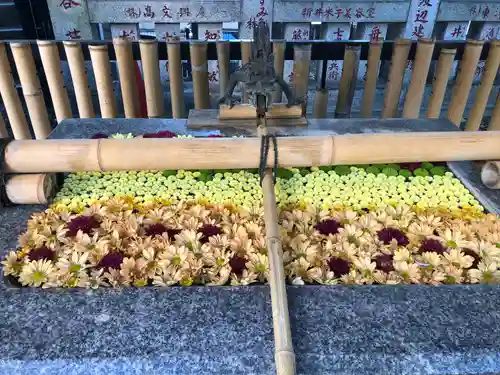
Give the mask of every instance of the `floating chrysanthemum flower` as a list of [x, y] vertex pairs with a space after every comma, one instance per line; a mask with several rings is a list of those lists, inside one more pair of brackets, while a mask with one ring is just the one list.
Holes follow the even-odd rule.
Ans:
[[19, 276], [19, 280], [22, 285], [39, 287], [48, 282], [54, 274], [55, 269], [51, 261], [40, 259], [42, 260], [32, 261], [24, 265]]
[[93, 230], [99, 227], [99, 223], [94, 216], [78, 216], [70, 221], [68, 224], [68, 229], [67, 236], [74, 237], [80, 230], [86, 234], [92, 234]]
[[198, 228], [198, 232], [202, 234], [202, 238], [201, 236], [200, 241], [202, 243], [206, 243], [210, 240], [208, 239], [213, 236], [222, 234], [222, 232], [221, 228], [215, 225], [207, 224], [205, 224]]
[[337, 257], [330, 257], [327, 262], [329, 268], [334, 274], [336, 278], [340, 277], [349, 273], [351, 263], [347, 261], [344, 259]]
[[314, 228], [321, 234], [327, 236], [332, 234], [336, 234], [342, 226], [339, 222], [333, 219], [328, 219], [320, 222], [321, 223], [316, 224]]
[[178, 135], [174, 133], [169, 131], [164, 130], [166, 131], [160, 131], [156, 133], [147, 133], [143, 134], [143, 138], [173, 138], [177, 136]]
[[398, 245], [401, 246], [405, 246], [409, 244], [409, 241], [406, 235], [400, 230], [396, 228], [388, 227], [390, 228], [385, 228], [381, 230], [377, 233], [379, 240], [383, 242], [384, 244], [389, 245], [393, 239], [396, 240]]
[[473, 260], [473, 261], [469, 268], [477, 268], [479, 263], [481, 260], [480, 256], [474, 251], [472, 249], [468, 248], [463, 248], [462, 251], [464, 254], [469, 256], [474, 259]]
[[22, 263], [19, 259], [17, 253], [13, 251], [10, 251], [9, 254], [5, 260], [0, 263], [3, 265], [4, 274], [5, 276], [12, 275], [18, 275], [22, 268]]
[[122, 263], [124, 259], [124, 255], [118, 252], [112, 252], [107, 254], [99, 261], [99, 262], [96, 267], [96, 268], [100, 268], [104, 269], [105, 272], [109, 272], [110, 269], [114, 269], [116, 270], [120, 269]]
[[28, 256], [29, 260], [33, 261], [44, 260], [54, 260], [55, 258], [55, 252], [51, 249], [50, 249], [45, 246], [41, 246], [41, 247], [31, 249], [28, 254]]
[[375, 258], [376, 268], [382, 271], [386, 272], [390, 272], [394, 270], [393, 259], [393, 255], [391, 254], [382, 254], [380, 255], [379, 255]]
[[103, 139], [108, 138], [108, 135], [107, 135], [103, 133], [98, 133], [94, 134], [91, 138], [92, 139]]
[[230, 268], [231, 266], [231, 271], [236, 275], [241, 276], [246, 268], [246, 265], [247, 261], [245, 258], [238, 255], [233, 255], [233, 256], [229, 262]]
[[145, 230], [145, 234], [148, 236], [153, 236], [153, 237], [157, 235], [161, 236], [163, 233], [167, 233], [168, 237], [173, 239], [175, 235], [179, 234], [182, 230], [171, 228], [170, 228], [160, 223], [156, 223], [147, 227]]
[[498, 264], [495, 262], [488, 263], [480, 262], [477, 269], [469, 269], [468, 274], [472, 283], [476, 283], [480, 282], [487, 283], [492, 283], [497, 282], [500, 278], [500, 272], [498, 269]]
[[426, 252], [434, 252], [440, 254], [441, 254], [445, 253], [447, 249], [444, 247], [441, 241], [431, 238], [427, 238], [421, 242], [419, 249], [421, 253]]

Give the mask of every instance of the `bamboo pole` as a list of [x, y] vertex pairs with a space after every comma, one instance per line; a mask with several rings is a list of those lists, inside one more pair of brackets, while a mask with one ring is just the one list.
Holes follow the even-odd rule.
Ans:
[[492, 189], [500, 189], [500, 161], [487, 161], [483, 166], [481, 172], [481, 179], [483, 183], [487, 188]]
[[195, 109], [208, 109], [210, 106], [209, 99], [210, 99], [208, 79], [207, 47], [207, 43], [203, 41], [192, 41], [190, 44], [190, 50], [192, 70]]
[[73, 41], [64, 41], [63, 43], [67, 57], [74, 88], [76, 100], [80, 118], [92, 118], [96, 116], [93, 108], [91, 92], [90, 93], [88, 78], [86, 72], [85, 62], [80, 43]]
[[89, 49], [92, 62], [93, 70], [95, 76], [101, 114], [102, 118], [113, 118], [117, 117], [117, 106], [113, 86], [111, 71], [107, 45], [89, 45]]
[[328, 89], [326, 88], [318, 88], [316, 91], [313, 114], [312, 118], [326, 118], [327, 116], [328, 102]]
[[339, 85], [339, 91], [336, 105], [335, 114], [335, 118], [350, 118], [352, 103], [356, 87], [361, 46], [352, 46], [348, 45], [345, 50], [343, 66], [341, 78]]
[[30, 133], [26, 117], [25, 117], [20, 98], [17, 92], [12, 74], [11, 67], [6, 53], [5, 44], [0, 41], [0, 95], [5, 107], [12, 132], [15, 139], [31, 139], [32, 137]]
[[426, 83], [435, 43], [435, 41], [431, 39], [419, 39], [417, 46], [417, 50], [415, 58], [411, 80], [406, 96], [404, 104], [403, 113], [404, 118], [419, 118], [422, 101]]
[[37, 139], [44, 139], [51, 133], [51, 127], [41, 87], [32, 53], [31, 45], [25, 42], [19, 43], [15, 42], [10, 44], [15, 63], [21, 84], [23, 93], [33, 129]]
[[485, 65], [485, 71], [482, 76], [480, 86], [476, 93], [476, 98], [470, 111], [468, 120], [466, 125], [465, 130], [470, 131], [478, 130], [480, 126], [492, 88], [497, 75], [500, 64], [500, 41], [495, 40], [491, 42], [489, 53]]
[[6, 194], [9, 201], [15, 204], [47, 204], [51, 198], [52, 199], [55, 194], [56, 186], [56, 181], [55, 174], [51, 173], [47, 174], [28, 174], [16, 175], [9, 177], [6, 183]]
[[476, 68], [479, 61], [484, 42], [482, 41], [469, 40], [465, 49], [464, 55], [460, 65], [460, 70], [455, 87], [453, 88], [451, 101], [448, 108], [447, 118], [457, 126], [460, 126], [473, 80]]
[[219, 69], [219, 81], [220, 97], [222, 98], [225, 94], [228, 88], [229, 76], [229, 61], [230, 45], [229, 41], [218, 40], [216, 43], [218, 63]]
[[399, 39], [394, 42], [394, 48], [392, 56], [391, 65], [388, 80], [385, 91], [382, 113], [382, 118], [392, 118], [397, 117], [398, 109], [402, 86], [409, 53], [411, 45], [411, 40], [403, 39]]
[[456, 52], [456, 49], [441, 49], [432, 86], [432, 93], [428, 109], [426, 115], [427, 118], [435, 119], [440, 117], [442, 105], [446, 91]]
[[361, 108], [361, 117], [366, 118], [371, 118], [373, 114], [373, 106], [378, 75], [383, 42], [382, 40], [373, 40], [370, 44], [368, 59], [368, 63], [367, 70], [366, 79], [363, 92]]
[[294, 47], [294, 54], [293, 81], [292, 85], [297, 98], [303, 98], [304, 100], [302, 106], [303, 110], [302, 111], [303, 115], [305, 115], [307, 110], [308, 99], [309, 77], [311, 57], [311, 44], [295, 44]]
[[[286, 40], [277, 40], [273, 42], [274, 66], [275, 72], [277, 76], [283, 78], [284, 72], [284, 60], [285, 56]], [[272, 97], [273, 103], [282, 103], [282, 92], [281, 88], [276, 84], [275, 90]]]
[[172, 114], [172, 118], [184, 118], [185, 116], [184, 94], [183, 89], [183, 82], [182, 67], [180, 45], [180, 37], [173, 37], [168, 39], [167, 43], [168, 63], [170, 87]]
[[72, 118], [72, 114], [69, 100], [62, 72], [62, 68], [60, 60], [58, 47], [56, 41], [46, 41], [38, 40], [37, 42], [40, 55], [48, 85], [57, 121], [60, 122], [67, 118]]
[[[260, 151], [260, 138], [237, 139], [229, 138], [181, 139], [146, 139], [56, 140], [27, 140], [13, 141], [6, 147], [5, 167], [8, 172], [15, 173], [70, 172], [87, 171], [144, 170], [185, 169], [209, 169], [254, 168], [258, 166]], [[354, 164], [412, 162], [423, 161], [500, 160], [500, 131], [482, 132], [458, 132], [445, 132], [392, 133], [293, 137], [282, 137], [279, 141], [279, 167], [294, 167]]]
[[147, 40], [144, 39], [140, 40], [140, 48], [142, 65], [142, 69], [144, 77], [145, 90], [148, 118], [161, 117], [164, 115], [164, 108], [163, 91], [161, 86], [159, 66], [158, 48], [158, 44], [157, 40]]
[[0, 115], [0, 137], [2, 138], [6, 138], [8, 137], [8, 133], [7, 128], [2, 115], [1, 116], [1, 112]]
[[[248, 63], [250, 60], [251, 51], [252, 41], [242, 41], [241, 44], [241, 62], [242, 66]], [[241, 104], [244, 104], [249, 103], [249, 99], [248, 95], [249, 94], [244, 91], [243, 90], [242, 100]]]
[[495, 130], [500, 130], [500, 92], [498, 92], [497, 95], [496, 103], [491, 116], [488, 128], [488, 130], [494, 131]]
[[135, 63], [133, 57], [131, 41], [125, 37], [114, 37], [113, 41], [117, 62], [122, 96], [125, 115], [126, 118], [135, 118], [140, 117], [140, 111], [138, 91], [137, 83], [135, 73]]

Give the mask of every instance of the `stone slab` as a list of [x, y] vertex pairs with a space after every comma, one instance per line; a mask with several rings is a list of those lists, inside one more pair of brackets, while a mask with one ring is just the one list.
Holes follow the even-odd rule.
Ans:
[[[268, 286], [230, 287], [202, 287], [154, 289], [42, 290], [28, 288], [14, 289], [0, 281], [0, 375], [50, 374], [55, 375], [105, 374], [109, 375], [206, 374], [275, 375], [271, 307]], [[298, 375], [369, 375], [491, 374], [500, 372], [500, 288], [496, 286], [361, 286], [357, 287], [291, 286], [287, 288]], [[70, 119], [60, 123], [50, 138], [86, 138], [97, 132], [132, 132], [137, 134], [165, 129], [181, 132], [186, 129], [186, 120], [141, 119], [85, 120]], [[453, 130], [446, 121], [427, 123], [420, 120], [385, 120], [378, 129], [376, 120], [347, 121], [343, 120], [311, 121], [314, 132], [357, 133], [365, 131], [382, 131]], [[18, 206], [0, 210], [0, 257], [15, 246], [17, 239], [31, 213], [44, 208], [40, 206]]]

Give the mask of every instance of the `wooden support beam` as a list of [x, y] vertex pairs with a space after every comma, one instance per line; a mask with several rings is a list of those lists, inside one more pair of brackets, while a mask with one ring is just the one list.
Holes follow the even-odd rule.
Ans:
[[[219, 116], [220, 120], [249, 119], [255, 119], [256, 107], [249, 104], [242, 104], [236, 105], [232, 108], [222, 104], [220, 108]], [[285, 104], [278, 103], [280, 104], [274, 104], [268, 108], [268, 112], [266, 112], [266, 118], [300, 118], [302, 115], [302, 108], [299, 104], [288, 108]]]

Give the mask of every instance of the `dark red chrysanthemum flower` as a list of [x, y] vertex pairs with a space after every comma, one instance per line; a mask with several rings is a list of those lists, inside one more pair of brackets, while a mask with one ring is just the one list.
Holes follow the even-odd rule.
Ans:
[[380, 255], [375, 258], [376, 268], [380, 270], [385, 272], [389, 272], [394, 270], [393, 261], [393, 255], [391, 254], [383, 254], [381, 255]]
[[206, 137], [208, 138], [223, 138], [223, 135], [217, 134], [211, 134]]
[[68, 224], [68, 230], [67, 235], [71, 237], [75, 236], [80, 229], [84, 233], [91, 234], [94, 229], [99, 227], [99, 222], [92, 216], [78, 216], [70, 221]]
[[408, 239], [404, 233], [398, 229], [388, 227], [390, 228], [385, 228], [381, 230], [377, 233], [378, 235], [379, 240], [383, 242], [385, 244], [390, 244], [393, 239], [396, 239], [397, 243], [401, 246], [405, 246], [409, 244], [409, 240]]
[[198, 232], [203, 234], [203, 235], [200, 240], [201, 243], [205, 243], [209, 241], [209, 237], [217, 235], [222, 233], [222, 230], [217, 226], [209, 224], [204, 224], [203, 226], [198, 229]]
[[411, 171], [413, 173], [416, 169], [421, 168], [421, 163], [419, 162], [412, 162], [410, 163], [401, 163], [399, 164], [402, 169], [406, 169]]
[[477, 268], [478, 265], [480, 261], [480, 258], [478, 254], [471, 249], [467, 248], [463, 248], [462, 251], [464, 254], [470, 256], [474, 259], [472, 265], [468, 268]]
[[143, 135], [143, 138], [173, 138], [177, 136], [177, 134], [166, 130], [164, 131], [160, 131], [156, 133], [147, 133]]
[[147, 236], [150, 236], [161, 235], [166, 232], [169, 238], [172, 238], [177, 234], [181, 232], [181, 230], [177, 229], [170, 228], [160, 223], [156, 223], [146, 228], [145, 232]]
[[91, 138], [92, 139], [101, 139], [108, 138], [108, 135], [107, 135], [103, 133], [98, 133], [94, 134]]
[[445, 253], [446, 249], [440, 241], [435, 239], [427, 239], [423, 240], [420, 246], [420, 252], [435, 252], [440, 254]]
[[239, 276], [242, 275], [243, 272], [246, 268], [246, 264], [247, 260], [243, 257], [237, 255], [233, 255], [233, 256], [229, 262], [232, 272]]
[[328, 265], [330, 269], [334, 274], [337, 277], [341, 277], [341, 276], [349, 273], [350, 266], [350, 262], [347, 261], [341, 258], [335, 257], [331, 257], [327, 262]]
[[324, 220], [319, 223], [315, 225], [315, 228], [320, 234], [325, 235], [335, 234], [338, 233], [338, 229], [343, 227], [339, 222], [333, 219], [326, 219], [328, 220]]
[[103, 268], [106, 272], [110, 269], [120, 269], [121, 265], [123, 261], [124, 257], [121, 253], [117, 252], [112, 252], [105, 255], [96, 266], [98, 268]]
[[28, 257], [31, 261], [46, 260], [54, 260], [55, 256], [55, 255], [54, 251], [50, 249], [45, 246], [40, 246], [42, 247], [31, 249], [29, 253], [28, 252]]

